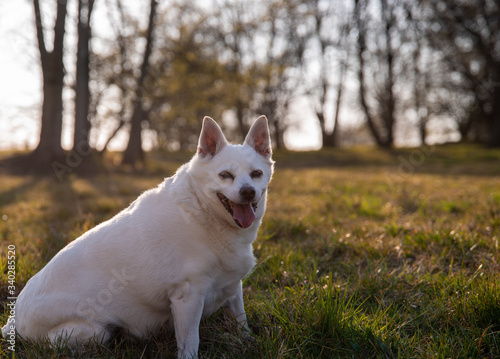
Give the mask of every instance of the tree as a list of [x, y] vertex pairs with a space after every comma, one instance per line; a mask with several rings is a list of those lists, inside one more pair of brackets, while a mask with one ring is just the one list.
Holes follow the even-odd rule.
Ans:
[[286, 120], [290, 104], [301, 88], [301, 77], [295, 74], [300, 71], [301, 62], [306, 46], [307, 36], [302, 32], [304, 19], [308, 10], [302, 6], [302, 0], [278, 0], [269, 2], [261, 23], [263, 38], [267, 40], [263, 49], [266, 55], [259, 67], [260, 74], [258, 87], [254, 97], [256, 113], [264, 114], [268, 117], [270, 130], [274, 146], [278, 149], [285, 148], [284, 135], [288, 125]]
[[[331, 1], [325, 2], [318, 0], [312, 0], [309, 4], [312, 8], [308, 11], [312, 14], [314, 27], [311, 31], [311, 39], [318, 47], [319, 55], [312, 60], [319, 64], [319, 77], [312, 85], [313, 89], [307, 94], [314, 103], [314, 110], [321, 129], [323, 147], [338, 147], [339, 120], [339, 114], [347, 68], [347, 62], [349, 51], [349, 46], [346, 41], [350, 25], [349, 17], [341, 1], [337, 3]], [[331, 104], [329, 93], [335, 90], [334, 109], [332, 115], [333, 129], [329, 130], [327, 124], [327, 114], [328, 108]], [[335, 24], [333, 29], [331, 24]]]
[[[255, 4], [251, 2], [239, 1], [224, 0], [217, 2], [216, 17], [219, 21], [212, 25], [212, 33], [216, 34], [215, 37], [222, 51], [227, 52], [229, 56], [225, 63], [219, 63], [227, 69], [228, 75], [225, 82], [230, 94], [227, 103], [234, 111], [240, 138], [244, 139], [250, 126], [250, 122], [255, 117], [254, 114], [248, 113], [251, 106], [252, 95], [254, 94], [256, 85], [256, 74], [252, 73], [252, 68], [255, 64], [256, 60], [252, 50], [252, 40], [258, 33], [258, 16], [255, 12]], [[224, 26], [226, 24], [231, 26]]]
[[227, 66], [219, 61], [217, 47], [218, 35], [207, 22], [208, 16], [200, 11], [195, 4], [176, 4], [168, 8], [167, 13], [163, 14], [165, 26], [162, 27], [161, 42], [157, 46], [157, 56], [151, 65], [151, 70], [155, 75], [147, 96], [151, 109], [151, 127], [156, 130], [162, 148], [176, 148], [184, 150], [195, 149], [202, 119], [206, 114], [219, 119], [222, 115], [223, 110], [232, 107], [232, 100], [236, 94], [232, 91], [230, 71]]
[[49, 168], [54, 161], [62, 160], [64, 156], [63, 150], [61, 144], [63, 103], [62, 95], [64, 84], [64, 76], [65, 74], [63, 62], [65, 28], [67, 9], [67, 0], [61, 0], [57, 1], [56, 17], [54, 28], [53, 47], [52, 51], [48, 51], [45, 43], [42, 15], [40, 8], [39, 0], [33, 0], [38, 48], [40, 55], [43, 83], [43, 96], [40, 141], [33, 153], [34, 161], [39, 168]]
[[[369, 129], [378, 146], [388, 148], [392, 147], [394, 142], [394, 127], [396, 122], [395, 109], [396, 102], [394, 87], [396, 79], [395, 68], [396, 53], [393, 47], [393, 35], [396, 30], [395, 5], [390, 3], [386, 0], [380, 0], [380, 17], [377, 22], [372, 21], [372, 26], [369, 33], [367, 28], [370, 24], [370, 13], [367, 9], [367, 0], [355, 0], [355, 16], [358, 32], [358, 44], [357, 55], [359, 68], [358, 73], [360, 103], [365, 115]], [[371, 49], [367, 45], [366, 36], [371, 35]], [[369, 73], [370, 79], [366, 80]], [[368, 80], [371, 86], [367, 85]]]
[[78, 34], [76, 75], [75, 96], [75, 117], [74, 136], [73, 149], [78, 150], [83, 147], [90, 148], [89, 139], [89, 133], [91, 125], [89, 117], [90, 96], [89, 85], [89, 61], [90, 57], [89, 44], [91, 37], [91, 30], [90, 23], [94, 0], [78, 0], [78, 25], [77, 23]]
[[276, 0], [265, 6], [258, 6], [252, 2], [238, 3], [222, 1], [212, 10], [201, 9], [193, 3], [173, 3], [164, 15], [162, 31], [157, 49], [158, 56], [151, 64], [155, 78], [147, 97], [153, 111], [151, 125], [157, 133], [161, 147], [188, 149], [195, 145], [201, 119], [205, 114], [221, 119], [223, 113], [234, 123], [232, 138], [244, 138], [251, 121], [257, 115], [264, 114], [268, 116], [275, 147], [284, 146], [283, 135], [286, 125], [285, 118], [288, 105], [297, 89], [300, 79], [294, 77], [291, 68], [299, 64], [297, 53], [303, 46], [298, 44], [288, 30], [294, 28], [297, 23], [291, 12], [293, 3], [297, 8], [301, 2]]
[[[107, 138], [98, 153], [102, 156], [106, 151], [111, 142], [127, 123], [127, 117], [130, 117], [129, 113], [134, 92], [134, 87], [138, 81], [134, 76], [131, 58], [136, 54], [133, 44], [136, 38], [135, 34], [140, 31], [132, 20], [125, 11], [121, 0], [107, 1], [106, 6], [107, 13], [113, 32], [113, 37], [111, 41], [118, 48], [110, 48], [108, 53], [101, 53], [94, 57], [94, 68], [96, 68], [98, 75], [95, 84], [92, 98], [95, 106], [102, 97], [106, 98], [109, 91], [118, 90], [118, 97], [113, 99], [118, 105], [118, 110], [109, 110], [100, 116], [96, 116], [94, 126], [98, 128], [113, 119], [118, 121], [112, 132]], [[134, 27], [134, 31], [127, 30]]]
[[134, 166], [139, 162], [144, 163], [144, 154], [142, 146], [142, 125], [147, 119], [148, 114], [144, 107], [143, 99], [145, 93], [144, 86], [146, 78], [148, 74], [149, 65], [153, 44], [153, 33], [155, 20], [156, 10], [158, 4], [157, 0], [150, 0], [150, 9], [147, 33], [146, 34], [146, 43], [144, 51], [142, 64], [140, 68], [140, 72], [135, 91], [135, 98], [133, 104], [133, 112], [130, 121], [130, 134], [128, 144], [122, 158], [122, 164], [128, 164]]
[[427, 98], [430, 88], [430, 83], [429, 79], [430, 73], [430, 68], [427, 57], [422, 54], [429, 49], [427, 38], [428, 36], [426, 28], [430, 25], [422, 16], [423, 8], [420, 2], [410, 2], [405, 4], [405, 8], [407, 16], [407, 20], [411, 31], [408, 31], [408, 35], [413, 37], [409, 40], [413, 43], [412, 61], [410, 61], [410, 72], [413, 72], [414, 77], [411, 81], [413, 84], [413, 97], [419, 135], [421, 146], [425, 145], [428, 132], [427, 125], [429, 118], [429, 108]]
[[[463, 139], [469, 138], [483, 142], [494, 147], [500, 147], [500, 53], [497, 48], [500, 41], [500, 22], [499, 18], [500, 6], [498, 2], [486, 0], [476, 2], [460, 1], [450, 1], [439, 3], [428, 1], [423, 3], [433, 12], [432, 20], [434, 25], [429, 32], [429, 41], [435, 51], [441, 54], [443, 58], [443, 65], [447, 67], [449, 73], [455, 81], [449, 83], [447, 90], [452, 93], [459, 93], [461, 97], [459, 112], [463, 115], [457, 117], [457, 123]], [[450, 102], [449, 106], [457, 106]]]

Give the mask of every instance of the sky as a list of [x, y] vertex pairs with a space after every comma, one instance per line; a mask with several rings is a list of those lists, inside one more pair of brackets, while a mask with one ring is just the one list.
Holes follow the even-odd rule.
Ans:
[[41, 100], [40, 95], [40, 73], [34, 46], [30, 45], [29, 41], [33, 38], [30, 14], [31, 7], [28, 1], [9, 0], [0, 2], [0, 108], [0, 150], [8, 149], [13, 147], [20, 148], [36, 146], [39, 128], [37, 117], [37, 110]]
[[[40, 130], [41, 94], [41, 74], [38, 50], [36, 46], [36, 36], [33, 21], [33, 9], [32, 2], [28, 0], [1, 0], [0, 5], [0, 131], [0, 150], [21, 149], [32, 149], [37, 145]], [[314, 149], [319, 147], [320, 137], [319, 128], [310, 114], [306, 115], [308, 105], [304, 103], [300, 110], [300, 118], [290, 118], [294, 123], [286, 134], [285, 139], [287, 146], [293, 149]], [[72, 144], [72, 118], [67, 108], [63, 126], [63, 147], [70, 148]], [[98, 27], [106, 13], [96, 3], [96, 7], [93, 14], [94, 18], [93, 24], [94, 28]], [[122, 150], [126, 144], [127, 136], [124, 132], [113, 144], [113, 150]], [[73, 29], [70, 21], [67, 21], [67, 41], [71, 47]], [[49, 15], [44, 20], [48, 26], [52, 26]], [[71, 6], [77, 2], [71, 1], [69, 7], [68, 12], [75, 11]], [[64, 96], [71, 98], [71, 90], [67, 89]], [[144, 147], [149, 147], [147, 142]]]

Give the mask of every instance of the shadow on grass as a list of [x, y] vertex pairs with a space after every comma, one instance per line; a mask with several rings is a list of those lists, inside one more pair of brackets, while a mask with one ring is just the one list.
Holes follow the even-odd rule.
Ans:
[[387, 171], [389, 175], [406, 177], [416, 173], [443, 174], [492, 175], [500, 175], [500, 149], [485, 148], [484, 146], [471, 144], [461, 144], [460, 143], [412, 148], [397, 148], [389, 150], [385, 150], [374, 147], [360, 147], [333, 149], [325, 149], [318, 151], [305, 151], [301, 152], [291, 151], [277, 151], [273, 155], [277, 168], [288, 168], [349, 167], [379, 167]]
[[[448, 174], [500, 175], [500, 149], [487, 148], [481, 145], [473, 144], [454, 143], [450, 144], [427, 146], [412, 148], [394, 148], [390, 150], [367, 146], [361, 147], [324, 149], [317, 151], [293, 151], [279, 150], [274, 152], [273, 157], [276, 162], [277, 169], [284, 168], [367, 167], [376, 167], [387, 168], [393, 173], [406, 176], [415, 173]], [[73, 157], [71, 151], [66, 153], [65, 157], [57, 160], [58, 165], [37, 163], [31, 154], [27, 153], [0, 156], [0, 173], [7, 173], [17, 175], [57, 175], [56, 171], [63, 177], [74, 172], [80, 176], [92, 176], [97, 174], [110, 173], [145, 175], [158, 174], [170, 175], [182, 164], [188, 161], [194, 153], [182, 152], [151, 152], [147, 154], [145, 164], [138, 168], [133, 168], [119, 165], [121, 154], [117, 153], [108, 153], [103, 157], [95, 153], [89, 155]]]
[[189, 160], [193, 155], [185, 152], [173, 153], [151, 153], [147, 156], [144, 164], [134, 167], [124, 165], [120, 165], [121, 154], [117, 153], [110, 153], [102, 154], [95, 152], [90, 152], [84, 156], [76, 154], [72, 151], [68, 151], [63, 157], [43, 162], [36, 158], [33, 153], [14, 153], [12, 154], [0, 152], [0, 174], [23, 176], [49, 177], [53, 177], [62, 182], [72, 175], [89, 178], [101, 175], [117, 174], [141, 176], [149, 176], [158, 174], [165, 175], [172, 175], [178, 167]]
[[30, 177], [14, 188], [10, 188], [0, 191], [0, 209], [8, 205], [17, 201], [19, 197], [23, 195], [26, 192], [32, 189], [37, 183], [37, 179], [33, 177]]

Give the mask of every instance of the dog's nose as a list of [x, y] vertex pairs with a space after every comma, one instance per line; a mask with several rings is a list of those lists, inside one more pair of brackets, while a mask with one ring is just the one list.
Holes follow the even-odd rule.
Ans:
[[242, 199], [245, 201], [249, 202], [253, 200], [255, 196], [256, 193], [254, 188], [253, 187], [245, 186], [247, 187], [242, 187], [239, 192]]

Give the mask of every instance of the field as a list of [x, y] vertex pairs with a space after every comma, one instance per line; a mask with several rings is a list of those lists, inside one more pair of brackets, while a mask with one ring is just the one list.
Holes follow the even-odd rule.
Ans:
[[[200, 358], [500, 358], [500, 180], [500, 152], [471, 145], [450, 145], [387, 152], [363, 148], [312, 153], [276, 153], [277, 169], [269, 190], [268, 209], [254, 249], [258, 264], [244, 283], [245, 305], [253, 334], [248, 338], [222, 310], [201, 322]], [[96, 224], [111, 217], [126, 206], [144, 190], [158, 184], [189, 156], [176, 155], [175, 160], [166, 160], [155, 154], [146, 173], [119, 172], [83, 177], [68, 174], [60, 181], [54, 176], [38, 178], [0, 173], [0, 229], [2, 326], [8, 315], [7, 253], [9, 244], [15, 246], [17, 291], [65, 245]], [[74, 354], [63, 346], [51, 349], [47, 343], [32, 344], [17, 340], [15, 358], [174, 358], [177, 352], [173, 333], [165, 332], [147, 342], [133, 342], [118, 338], [107, 346]], [[2, 341], [1, 354], [13, 358], [7, 342]]]

